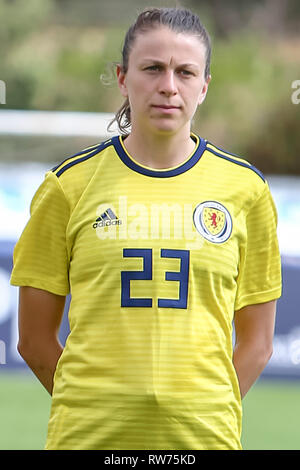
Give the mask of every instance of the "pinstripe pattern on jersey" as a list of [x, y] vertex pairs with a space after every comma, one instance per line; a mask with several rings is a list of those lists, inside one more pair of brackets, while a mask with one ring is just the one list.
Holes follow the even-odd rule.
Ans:
[[[69, 315], [70, 333], [56, 369], [46, 449], [171, 449], [239, 449], [242, 411], [239, 386], [232, 359], [232, 330], [234, 311], [246, 306], [275, 300], [281, 295], [280, 256], [276, 234], [276, 211], [267, 184], [253, 170], [248, 162], [208, 144], [197, 163], [174, 177], [150, 178], [124, 164], [115, 143], [121, 137], [115, 137], [101, 145], [92, 146], [67, 159], [46, 175], [31, 204], [31, 217], [14, 251], [14, 268], [11, 279], [12, 284], [35, 287], [60, 295], [71, 293]], [[204, 238], [194, 223], [193, 212], [203, 201], [211, 201], [226, 209], [232, 220], [232, 230], [229, 238], [218, 244]], [[119, 224], [99, 224], [108, 212]], [[217, 221], [209, 211], [206, 220]]]
[[211, 152], [215, 155], [234, 163], [249, 169], [253, 171], [265, 182], [265, 178], [262, 172], [259, 170], [253, 165], [247, 161], [239, 157], [239, 156], [223, 150], [220, 148], [213, 145], [209, 142], [207, 142], [207, 144], [206, 149]]
[[75, 154], [69, 157], [52, 169], [52, 172], [55, 173], [57, 177], [61, 176], [67, 169], [77, 164], [87, 160], [92, 157], [100, 153], [103, 149], [112, 144], [111, 139], [109, 140], [95, 145], [87, 148], [78, 153]]

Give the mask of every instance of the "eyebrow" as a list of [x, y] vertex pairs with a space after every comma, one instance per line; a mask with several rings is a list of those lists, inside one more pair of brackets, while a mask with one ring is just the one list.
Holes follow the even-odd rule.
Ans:
[[[143, 64], [148, 62], [151, 63], [158, 65], [165, 66], [166, 64], [165, 62], [158, 59], [150, 58], [144, 58], [142, 61]], [[195, 63], [182, 63], [184, 64], [179, 64], [179, 67], [194, 67], [199, 68], [199, 65]]]

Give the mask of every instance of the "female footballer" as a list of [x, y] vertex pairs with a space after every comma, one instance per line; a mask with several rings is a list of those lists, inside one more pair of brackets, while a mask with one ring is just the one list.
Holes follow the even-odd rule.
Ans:
[[[210, 80], [211, 39], [197, 16], [185, 9], [154, 8], [142, 12], [126, 34], [121, 62], [116, 69], [118, 85], [125, 102], [115, 117], [120, 134], [71, 156], [47, 173], [32, 202], [30, 219], [15, 248], [11, 283], [20, 287], [19, 326], [19, 353], [53, 397], [46, 449], [241, 449], [241, 400], [266, 366], [272, 352], [276, 302], [281, 294], [280, 261], [276, 231], [276, 210], [264, 175], [247, 161], [219, 148], [191, 131], [192, 118], [206, 96]], [[71, 293], [69, 315], [70, 333], [63, 347], [57, 338], [66, 296]]]

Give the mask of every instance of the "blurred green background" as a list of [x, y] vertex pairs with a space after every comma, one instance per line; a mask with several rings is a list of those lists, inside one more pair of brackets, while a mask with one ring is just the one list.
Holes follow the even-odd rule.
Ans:
[[[300, 450], [299, 422], [300, 417], [299, 406], [299, 385], [297, 381], [285, 382], [270, 380], [260, 379], [248, 393], [243, 401], [243, 421], [242, 444], [244, 450]], [[23, 372], [18, 374], [12, 373], [0, 374], [0, 415], [1, 419], [0, 434], [0, 450], [38, 450], [44, 448], [51, 402], [48, 394], [30, 372]]]
[[[208, 0], [180, 1], [180, 6], [188, 7], [198, 13], [211, 34], [213, 47], [211, 72], [212, 80], [205, 103], [201, 106], [194, 121], [194, 131], [221, 147], [245, 157], [266, 174], [300, 175], [300, 106], [292, 102], [293, 82], [300, 79], [300, 0]], [[0, 79], [6, 83], [6, 105], [0, 109], [9, 109], [102, 112], [114, 112], [123, 103], [115, 82], [112, 64], [120, 60], [122, 41], [126, 31], [138, 12], [147, 6], [179, 6], [177, 1], [112, 0], [108, 2], [98, 0], [0, 0]], [[243, 401], [244, 411], [243, 444], [245, 449], [300, 449], [300, 438], [298, 433], [300, 384], [296, 381], [259, 380]], [[10, 373], [0, 364], [0, 449], [42, 449], [45, 441], [50, 404], [48, 394], [30, 373]], [[49, 162], [59, 160], [95, 142], [83, 137], [54, 139], [43, 137], [8, 136], [0, 135], [0, 162], [32, 161]]]
[[[292, 103], [292, 83], [300, 77], [300, 0], [224, 0], [184, 0], [179, 3], [197, 12], [211, 34], [213, 46], [212, 63], [212, 79], [206, 101], [200, 108], [195, 119], [194, 130], [202, 136], [234, 153], [244, 156], [265, 173], [300, 174], [300, 141], [299, 137], [300, 117], [300, 107]], [[0, 0], [0, 77], [7, 85], [6, 108], [17, 109], [114, 112], [122, 102], [114, 77], [112, 63], [120, 60], [122, 40], [128, 27], [142, 9], [147, 6], [176, 6], [178, 1], [114, 0], [108, 1], [94, 0]], [[9, 139], [1, 135], [1, 159], [15, 160], [24, 158], [24, 153], [32, 160], [53, 161], [53, 150], [43, 138], [33, 141], [29, 138]], [[62, 157], [90, 142], [76, 139], [59, 140]], [[105, 85], [100, 78], [103, 74], [111, 82]]]

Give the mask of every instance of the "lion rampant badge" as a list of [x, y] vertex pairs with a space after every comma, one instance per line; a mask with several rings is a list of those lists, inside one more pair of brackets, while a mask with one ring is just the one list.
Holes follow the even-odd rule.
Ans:
[[221, 204], [215, 201], [206, 201], [197, 206], [194, 212], [193, 218], [194, 224], [197, 230], [204, 238], [213, 243], [223, 243], [229, 239], [232, 231], [232, 221], [231, 216], [227, 209]]

